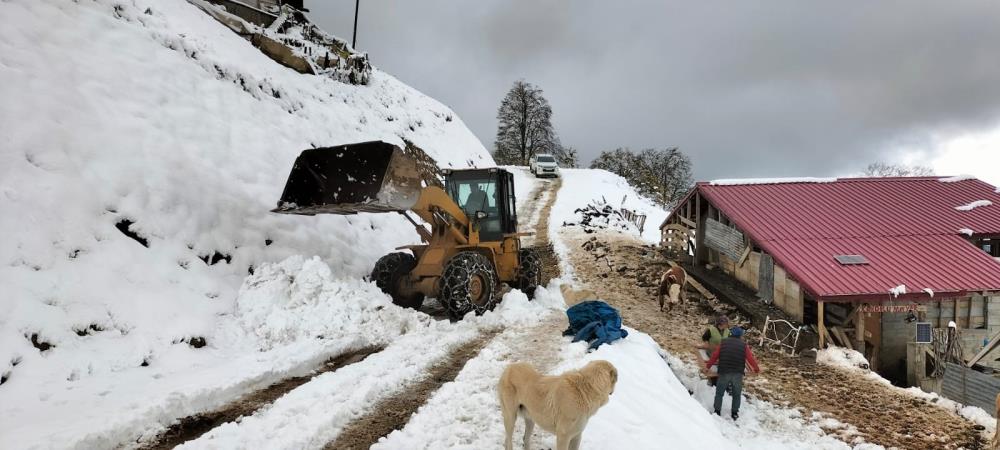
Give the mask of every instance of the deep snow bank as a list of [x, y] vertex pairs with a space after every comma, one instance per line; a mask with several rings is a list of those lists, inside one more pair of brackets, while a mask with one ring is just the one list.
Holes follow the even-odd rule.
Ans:
[[[183, 0], [89, 1], [19, 0], [0, 3], [5, 26], [0, 28], [0, 136], [0, 233], [0, 285], [5, 286], [0, 302], [0, 373], [7, 373], [12, 390], [39, 363], [67, 378], [74, 371], [84, 376], [139, 366], [150, 353], [179, 340], [212, 335], [218, 315], [232, 312], [237, 287], [254, 266], [296, 254], [319, 255], [338, 273], [357, 277], [366, 273], [376, 258], [398, 245], [418, 239], [410, 226], [394, 215], [338, 217], [289, 217], [270, 214], [296, 154], [307, 147], [368, 140], [414, 141], [447, 168], [494, 164], [489, 154], [451, 110], [376, 69], [369, 86], [353, 86], [318, 76], [305, 76], [273, 63], [250, 44]], [[115, 228], [117, 224], [147, 241], [148, 249]], [[29, 340], [35, 334], [37, 342], [55, 345], [42, 355]], [[68, 367], [56, 368], [51, 361], [64, 361]]]
[[[236, 364], [243, 355], [286, 344], [323, 330], [318, 315], [308, 325], [287, 323], [297, 313], [257, 310], [236, 302], [237, 290], [249, 272], [293, 255], [319, 255], [335, 279], [351, 278], [323, 296], [329, 301], [360, 298], [377, 303], [385, 299], [358, 278], [369, 271], [375, 259], [398, 245], [418, 240], [410, 225], [396, 215], [361, 215], [346, 217], [292, 217], [270, 214], [296, 155], [308, 147], [380, 139], [400, 144], [404, 138], [423, 148], [444, 167], [493, 166], [491, 156], [451, 110], [376, 69], [368, 86], [351, 86], [320, 76], [305, 76], [274, 63], [244, 40], [184, 0], [85, 1], [15, 0], [0, 2], [0, 98], [0, 272], [0, 376], [0, 435], [5, 436], [32, 411], [65, 411], [65, 417], [40, 414], [37, 433], [92, 413], [87, 406], [121, 391], [113, 381], [160, 386], [134, 392], [171, 392], [172, 373], [224, 363]], [[287, 351], [290, 359], [304, 364], [333, 349], [314, 344], [309, 350]], [[245, 364], [263, 383], [284, 372]], [[163, 417], [196, 406], [161, 410]], [[233, 381], [232, 393], [252, 386]], [[244, 326], [236, 328], [235, 312]]]
[[561, 169], [562, 185], [552, 209], [552, 215], [550, 221], [550, 234], [560, 228], [564, 222], [574, 222], [579, 219], [573, 210], [583, 208], [592, 203], [605, 203], [616, 208], [626, 208], [647, 216], [641, 238], [651, 243], [658, 243], [660, 236], [658, 227], [666, 217], [668, 213], [650, 200], [638, 194], [634, 188], [621, 176], [601, 169]]

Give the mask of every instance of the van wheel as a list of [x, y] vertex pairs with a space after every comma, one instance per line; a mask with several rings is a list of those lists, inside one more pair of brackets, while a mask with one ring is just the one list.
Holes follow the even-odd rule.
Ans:
[[455, 255], [448, 261], [442, 274], [439, 297], [439, 301], [446, 307], [451, 317], [457, 319], [472, 311], [479, 315], [493, 309], [500, 300], [499, 285], [498, 277], [492, 263], [483, 255], [476, 252], [464, 251]]
[[526, 248], [519, 251], [519, 267], [516, 279], [516, 287], [526, 294], [530, 300], [534, 298], [535, 289], [542, 284], [541, 275], [542, 275], [541, 264], [541, 259], [537, 251], [531, 248]]
[[416, 309], [421, 306], [424, 298], [423, 294], [417, 293], [410, 296], [403, 296], [400, 292], [399, 285], [401, 280], [415, 267], [417, 262], [415, 257], [409, 253], [398, 252], [385, 255], [377, 261], [371, 274], [370, 279], [385, 293], [391, 297], [394, 304], [403, 307]]

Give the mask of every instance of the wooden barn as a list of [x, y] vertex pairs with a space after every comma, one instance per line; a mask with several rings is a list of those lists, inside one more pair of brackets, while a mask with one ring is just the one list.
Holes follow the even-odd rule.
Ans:
[[912, 385], [915, 362], [924, 360], [913, 356], [918, 326], [940, 337], [951, 321], [957, 325], [965, 358], [972, 358], [1000, 328], [1000, 190], [971, 177], [905, 177], [895, 178], [724, 180], [697, 183], [661, 225], [662, 245], [685, 249], [693, 269], [718, 271], [755, 292], [759, 302], [772, 304], [798, 323], [815, 326], [821, 345], [832, 342], [862, 351], [874, 369], [896, 383], [905, 385], [909, 369]]

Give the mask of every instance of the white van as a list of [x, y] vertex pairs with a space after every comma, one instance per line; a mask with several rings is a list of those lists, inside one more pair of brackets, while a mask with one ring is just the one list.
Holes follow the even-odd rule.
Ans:
[[530, 160], [529, 167], [532, 173], [537, 177], [559, 177], [559, 170], [558, 165], [554, 156], [549, 154], [537, 154]]

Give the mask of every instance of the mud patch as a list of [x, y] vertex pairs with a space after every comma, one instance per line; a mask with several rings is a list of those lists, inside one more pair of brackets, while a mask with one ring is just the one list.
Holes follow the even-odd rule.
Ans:
[[383, 348], [369, 347], [339, 355], [327, 361], [320, 368], [306, 376], [290, 378], [271, 385], [264, 389], [250, 394], [218, 410], [182, 418], [160, 435], [152, 442], [139, 448], [146, 449], [171, 449], [185, 442], [196, 439], [216, 427], [252, 414], [256, 411], [272, 403], [283, 395], [309, 381], [316, 376], [362, 361], [369, 355], [379, 352]]
[[354, 450], [368, 449], [381, 438], [396, 430], [402, 429], [408, 422], [411, 416], [444, 384], [453, 381], [469, 359], [474, 357], [495, 337], [498, 331], [486, 333], [453, 351], [442, 361], [430, 369], [423, 378], [410, 385], [402, 392], [379, 402], [372, 411], [348, 424], [336, 439], [324, 447], [325, 449]]
[[[549, 219], [551, 214], [551, 210], [562, 184], [561, 178], [554, 179], [554, 181], [542, 184], [544, 191], [548, 192], [546, 200], [538, 214], [538, 219], [535, 229], [536, 234], [533, 242], [534, 246], [542, 261], [542, 286], [547, 285], [551, 279], [557, 278], [561, 275], [559, 259], [553, 248], [549, 235]], [[539, 200], [542, 196], [541, 191], [535, 198]]]

